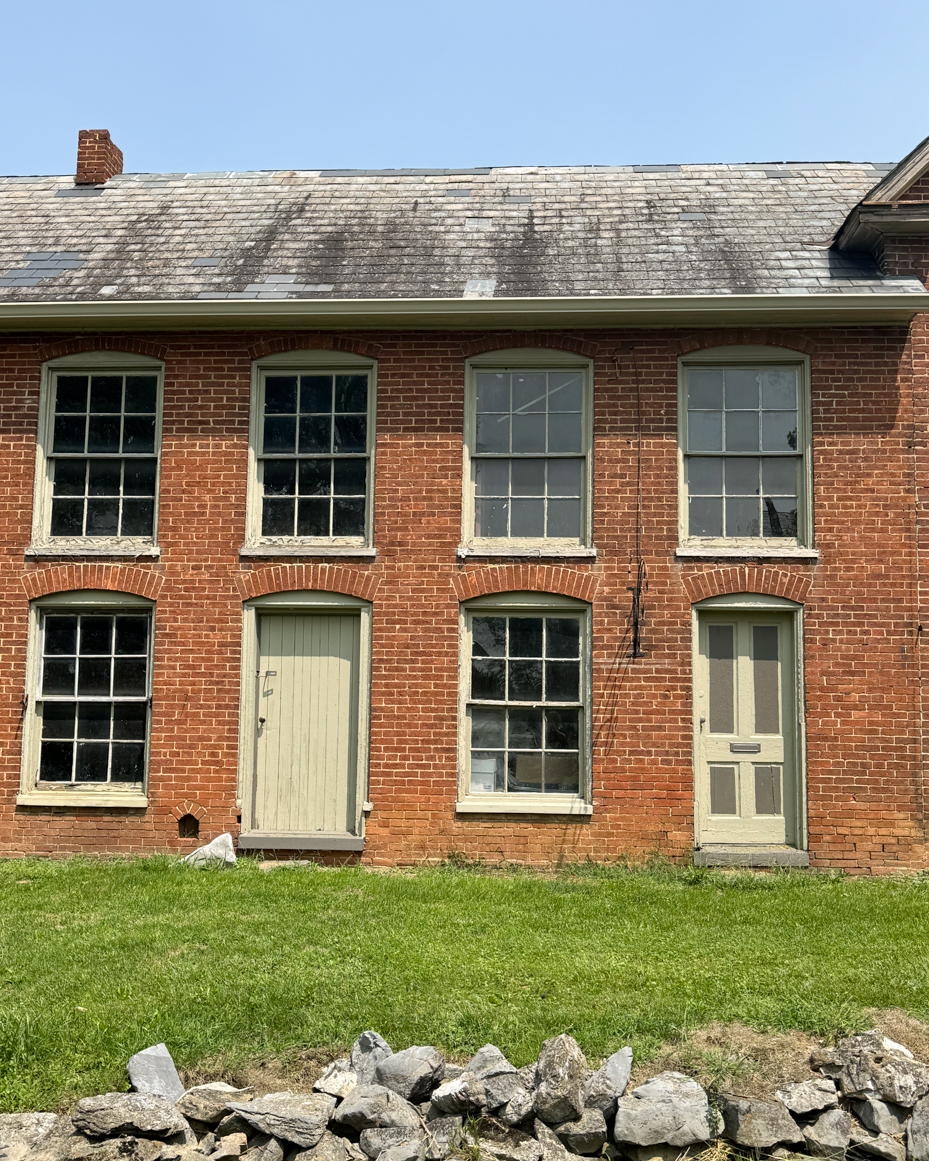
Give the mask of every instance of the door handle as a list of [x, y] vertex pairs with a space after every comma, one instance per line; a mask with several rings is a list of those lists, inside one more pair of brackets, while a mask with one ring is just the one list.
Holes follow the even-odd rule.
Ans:
[[699, 722], [699, 729], [701, 734], [703, 732], [703, 728], [705, 724], [707, 719], [704, 717], [700, 717]]
[[258, 720], [258, 724], [261, 726], [265, 724], [267, 719], [264, 717], [259, 717]]

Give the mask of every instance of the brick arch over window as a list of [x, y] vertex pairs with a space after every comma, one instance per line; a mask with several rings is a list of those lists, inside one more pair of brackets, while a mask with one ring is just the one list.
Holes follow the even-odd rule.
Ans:
[[809, 593], [813, 579], [810, 573], [794, 572], [779, 568], [760, 566], [734, 566], [692, 574], [683, 578], [683, 584], [689, 600], [693, 603], [715, 596], [737, 593], [755, 593], [786, 598], [802, 604]]
[[245, 600], [280, 592], [310, 591], [332, 592], [373, 601], [380, 582], [380, 575], [369, 572], [362, 572], [340, 566], [295, 564], [275, 566], [239, 574], [236, 578], [236, 583], [241, 596]]
[[289, 332], [284, 335], [254, 343], [247, 350], [248, 357], [252, 360], [263, 358], [273, 354], [283, 353], [295, 350], [325, 350], [338, 351], [357, 355], [364, 358], [378, 359], [382, 350], [382, 345], [349, 336], [300, 332]]
[[156, 601], [164, 583], [164, 576], [153, 571], [125, 565], [84, 563], [59, 565], [27, 573], [21, 579], [29, 600], [54, 593], [88, 589], [128, 593]]
[[736, 345], [754, 345], [775, 346], [811, 355], [816, 353], [817, 348], [814, 342], [792, 331], [763, 331], [740, 329], [721, 331], [708, 331], [686, 336], [676, 343], [678, 355], [684, 355], [696, 351], [716, 347]]
[[495, 593], [529, 591], [557, 594], [592, 602], [599, 584], [599, 577], [591, 573], [568, 568], [530, 564], [514, 564], [502, 566], [490, 566], [459, 573], [453, 579], [452, 583], [459, 600], [464, 601], [477, 597]]
[[520, 348], [561, 350], [593, 359], [597, 353], [597, 346], [593, 343], [581, 340], [574, 336], [545, 332], [536, 333], [528, 332], [501, 332], [492, 334], [461, 344], [462, 357], [467, 358], [494, 351]]
[[100, 336], [76, 338], [49, 344], [40, 348], [37, 353], [39, 360], [43, 362], [53, 359], [71, 355], [104, 351], [147, 356], [164, 361], [167, 355], [167, 346], [139, 338], [126, 339], [121, 337]]

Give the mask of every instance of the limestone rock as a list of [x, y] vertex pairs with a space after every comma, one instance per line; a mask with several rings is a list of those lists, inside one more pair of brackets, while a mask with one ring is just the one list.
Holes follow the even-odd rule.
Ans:
[[255, 1145], [244, 1155], [245, 1161], [283, 1161], [284, 1151], [280, 1143], [274, 1138], [269, 1138], [261, 1144]]
[[185, 857], [181, 861], [197, 867], [235, 865], [237, 861], [231, 834], [223, 833], [209, 843], [198, 848]]
[[561, 1141], [570, 1152], [581, 1155], [598, 1154], [607, 1140], [607, 1128], [604, 1114], [597, 1108], [584, 1108], [580, 1118], [554, 1126], [554, 1130]]
[[290, 1161], [334, 1161], [352, 1161], [351, 1142], [326, 1130], [317, 1145], [309, 1149], [299, 1151]]
[[527, 1089], [519, 1088], [511, 1099], [496, 1112], [496, 1116], [506, 1127], [514, 1127], [525, 1121], [534, 1112], [534, 1101], [533, 1096]]
[[708, 1141], [715, 1135], [715, 1127], [711, 1120], [708, 1098], [701, 1086], [691, 1079], [675, 1072], [664, 1072], [633, 1090], [631, 1094], [618, 1098], [613, 1132], [616, 1143], [644, 1146], [663, 1144], [681, 1147]]
[[247, 1094], [250, 1090], [246, 1088], [239, 1089], [223, 1082], [212, 1082], [207, 1084], [196, 1086], [186, 1091], [176, 1102], [177, 1107], [185, 1117], [214, 1125], [228, 1115], [227, 1101], [241, 1095]]
[[514, 1069], [509, 1072], [503, 1072], [486, 1077], [483, 1081], [486, 1107], [488, 1111], [494, 1111], [509, 1103], [521, 1092], [526, 1092], [518, 1073]]
[[723, 1096], [721, 1103], [721, 1110], [724, 1122], [723, 1136], [730, 1141], [752, 1148], [767, 1148], [780, 1144], [804, 1144], [803, 1134], [781, 1101], [770, 1102], [754, 1099], [745, 1099], [733, 1096]]
[[332, 1062], [326, 1069], [313, 1086], [314, 1091], [325, 1093], [339, 1099], [344, 1099], [358, 1084], [358, 1076], [352, 1069], [348, 1060], [341, 1059]]
[[916, 1102], [906, 1128], [906, 1149], [908, 1161], [929, 1161], [929, 1097], [925, 1097]]
[[379, 1154], [380, 1161], [423, 1161], [425, 1150], [425, 1142], [423, 1137], [418, 1137], [390, 1146]]
[[188, 1127], [185, 1119], [172, 1101], [160, 1096], [144, 1093], [109, 1093], [103, 1095], [84, 1098], [77, 1103], [72, 1118], [76, 1129], [93, 1137], [124, 1135], [136, 1135], [169, 1137], [182, 1132]]
[[[160, 1161], [165, 1153], [171, 1154], [172, 1149], [163, 1145], [160, 1141], [122, 1136], [115, 1139], [106, 1140], [95, 1144], [84, 1143], [75, 1147], [69, 1155], [75, 1161]], [[36, 1155], [30, 1154], [30, 1159]]]
[[51, 1147], [53, 1142], [71, 1134], [72, 1128], [70, 1118], [60, 1117], [53, 1113], [33, 1113], [0, 1114], [0, 1157], [5, 1161], [24, 1161]]
[[353, 1045], [350, 1056], [350, 1069], [356, 1073], [358, 1086], [374, 1084], [377, 1065], [392, 1054], [391, 1046], [376, 1032], [369, 1030], [361, 1033]]
[[884, 1161], [905, 1161], [906, 1155], [906, 1149], [903, 1142], [890, 1135], [882, 1133], [878, 1134], [871, 1132], [867, 1129], [858, 1127], [853, 1122], [850, 1138], [850, 1147], [877, 1157]]
[[440, 1116], [428, 1120], [425, 1127], [425, 1161], [443, 1161], [461, 1140], [463, 1128], [463, 1118], [459, 1116]]
[[421, 1128], [399, 1127], [389, 1128], [371, 1128], [364, 1130], [361, 1134], [359, 1144], [362, 1151], [367, 1158], [376, 1158], [387, 1149], [408, 1141], [416, 1140], [417, 1144], [422, 1142], [424, 1135]]
[[788, 1084], [776, 1091], [775, 1095], [792, 1114], [803, 1115], [838, 1106], [838, 1091], [833, 1080], [827, 1077], [818, 1077], [804, 1081]]
[[875, 1095], [887, 1101], [909, 1107], [929, 1092], [929, 1068], [913, 1059], [909, 1051], [877, 1033], [869, 1032], [846, 1038], [834, 1047], [815, 1051], [810, 1058], [811, 1067], [834, 1079], [845, 1097], [861, 1097]]
[[536, 1139], [529, 1134], [512, 1128], [506, 1127], [489, 1118], [481, 1123], [480, 1135], [478, 1139], [466, 1133], [464, 1139], [466, 1144], [479, 1147], [481, 1154], [497, 1161], [541, 1161], [542, 1147]]
[[812, 1122], [803, 1127], [803, 1133], [808, 1151], [815, 1156], [832, 1158], [838, 1161], [843, 1157], [849, 1144], [851, 1132], [851, 1117], [843, 1110], [835, 1108], [820, 1113]]
[[261, 1132], [307, 1149], [317, 1145], [322, 1138], [336, 1103], [335, 1097], [321, 1093], [309, 1095], [283, 1092], [272, 1094], [243, 1103], [229, 1102], [228, 1107]]
[[852, 1109], [865, 1127], [874, 1132], [896, 1136], [903, 1133], [911, 1110], [872, 1096], [851, 1102]]
[[466, 1071], [462, 1066], [447, 1062], [442, 1075], [442, 1083], [455, 1079], [460, 1076]]
[[224, 1158], [237, 1158], [246, 1152], [248, 1148], [248, 1142], [247, 1135], [243, 1132], [226, 1135], [220, 1139], [218, 1145], [210, 1155], [216, 1161], [220, 1161]]
[[410, 1103], [391, 1090], [381, 1085], [358, 1085], [338, 1107], [331, 1118], [336, 1124], [359, 1131], [370, 1128], [386, 1128], [397, 1127], [420, 1128], [422, 1123], [419, 1115]]
[[215, 1129], [215, 1133], [218, 1138], [229, 1134], [243, 1132], [249, 1133], [253, 1127], [250, 1122], [237, 1112], [231, 1111], [216, 1124]]
[[631, 1047], [624, 1047], [605, 1060], [600, 1068], [590, 1075], [585, 1085], [583, 1098], [585, 1108], [599, 1110], [606, 1116], [611, 1115], [615, 1107], [616, 1100], [625, 1093], [631, 1072], [633, 1056]]
[[488, 1043], [474, 1055], [466, 1067], [466, 1071], [470, 1072], [479, 1079], [484, 1080], [489, 1077], [507, 1074], [515, 1074], [516, 1070], [499, 1048]]
[[587, 1062], [577, 1042], [570, 1036], [563, 1034], [544, 1042], [537, 1064], [537, 1085], [534, 1096], [534, 1108], [538, 1118], [550, 1124], [559, 1123], [578, 1118], [583, 1110], [583, 1092], [587, 1079]]
[[152, 1093], [176, 1101], [185, 1091], [170, 1053], [163, 1042], [136, 1053], [127, 1062], [127, 1072], [132, 1089], [137, 1092]]
[[524, 1086], [529, 1092], [533, 1092], [537, 1086], [538, 1082], [538, 1062], [534, 1061], [517, 1069], [517, 1072]]
[[375, 1070], [376, 1083], [385, 1086], [412, 1103], [427, 1099], [435, 1087], [441, 1083], [445, 1065], [444, 1056], [432, 1046], [414, 1046], [400, 1052], [392, 1054], [379, 1062]]
[[533, 1127], [533, 1133], [542, 1148], [541, 1161], [569, 1161], [569, 1153], [555, 1132], [542, 1121], [536, 1118]]
[[465, 1071], [459, 1078], [442, 1083], [433, 1091], [431, 1105], [440, 1113], [455, 1115], [473, 1115], [482, 1112], [487, 1106], [487, 1101], [484, 1084], [469, 1071]]

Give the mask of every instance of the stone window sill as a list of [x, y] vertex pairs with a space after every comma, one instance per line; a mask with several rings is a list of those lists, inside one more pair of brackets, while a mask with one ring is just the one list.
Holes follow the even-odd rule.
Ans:
[[365, 546], [310, 544], [291, 544], [287, 545], [270, 545], [242, 546], [239, 550], [240, 559], [270, 557], [354, 557], [372, 559], [377, 558], [378, 552], [377, 547]]
[[548, 815], [566, 815], [586, 817], [593, 815], [593, 806], [570, 796], [560, 796], [516, 795], [503, 794], [483, 797], [471, 797], [458, 801], [455, 808], [457, 813], [480, 813]]
[[114, 541], [111, 545], [91, 544], [76, 546], [72, 543], [67, 545], [58, 546], [53, 543], [31, 544], [25, 550], [24, 555], [28, 558], [85, 558], [108, 557], [143, 558], [158, 559], [161, 554], [161, 546], [153, 545], [142, 546], [129, 544], [120, 544]]
[[712, 559], [716, 558], [805, 560], [816, 561], [820, 558], [817, 549], [795, 546], [778, 546], [760, 542], [754, 545], [743, 542], [738, 544], [700, 545], [681, 545], [676, 548], [675, 555], [678, 559]]
[[557, 558], [593, 559], [597, 557], [596, 547], [552, 545], [530, 546], [516, 544], [512, 545], [503, 544], [499, 545], [459, 545], [456, 551], [457, 558], [484, 557], [530, 558], [534, 559]]
[[17, 806], [69, 807], [74, 809], [91, 807], [104, 808], [143, 809], [148, 807], [149, 801], [147, 795], [141, 792], [109, 792], [102, 790], [90, 790], [82, 789], [74, 791], [35, 790], [19, 793], [16, 799]]

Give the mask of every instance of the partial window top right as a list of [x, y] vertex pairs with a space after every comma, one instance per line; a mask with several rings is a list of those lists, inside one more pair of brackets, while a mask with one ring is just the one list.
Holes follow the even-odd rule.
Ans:
[[812, 520], [809, 508], [809, 448], [807, 410], [806, 365], [794, 357], [795, 361], [683, 361], [681, 366], [682, 544], [691, 547], [732, 547], [744, 543], [746, 551], [810, 546], [812, 539]]

